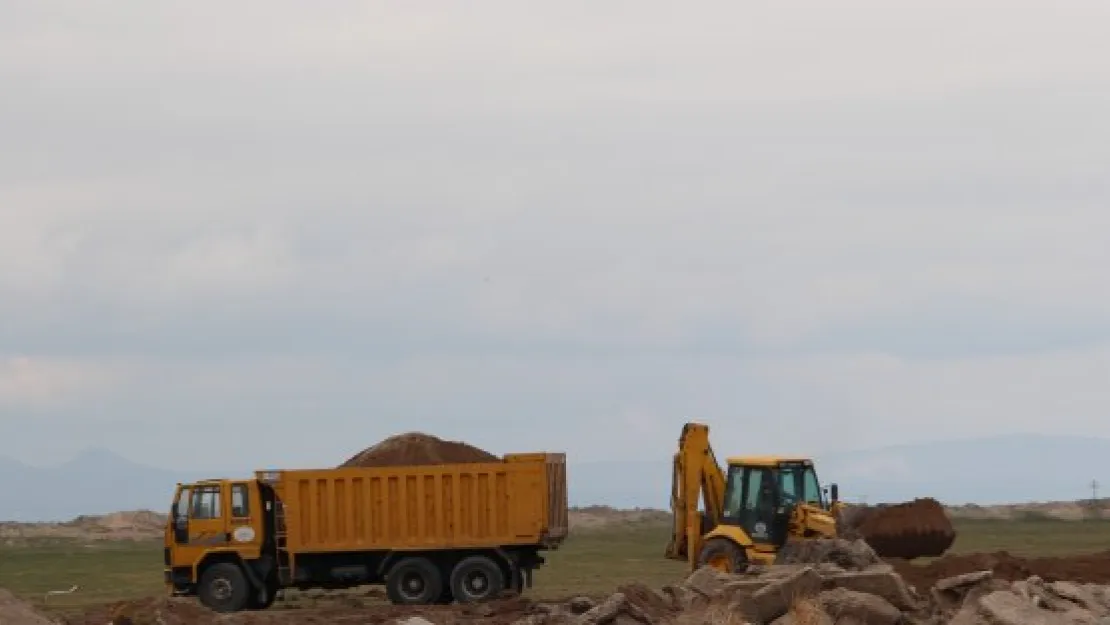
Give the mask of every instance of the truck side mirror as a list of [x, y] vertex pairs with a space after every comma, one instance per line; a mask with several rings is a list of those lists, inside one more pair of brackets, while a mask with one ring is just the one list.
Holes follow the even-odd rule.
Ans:
[[833, 483], [831, 486], [831, 500], [834, 504], [839, 501], [839, 489], [837, 484]]

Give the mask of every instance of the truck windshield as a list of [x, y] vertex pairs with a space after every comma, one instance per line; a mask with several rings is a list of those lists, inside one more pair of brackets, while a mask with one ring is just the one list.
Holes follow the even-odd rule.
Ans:
[[780, 489], [787, 501], [791, 503], [807, 503], [822, 507], [824, 506], [821, 489], [813, 466], [802, 463], [782, 463], [779, 468]]

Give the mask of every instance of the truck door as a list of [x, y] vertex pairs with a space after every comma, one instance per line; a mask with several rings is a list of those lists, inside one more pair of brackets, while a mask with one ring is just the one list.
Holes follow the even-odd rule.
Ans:
[[224, 511], [228, 505], [227, 494], [221, 484], [201, 484], [194, 486], [189, 514], [188, 545], [206, 548], [227, 545], [230, 537], [228, 524]]
[[183, 486], [179, 488], [177, 496], [171, 509], [172, 537], [173, 543], [177, 545], [184, 545], [188, 543], [189, 529], [189, 514], [191, 503], [191, 498], [192, 488], [189, 486]]
[[245, 557], [252, 558], [256, 557], [266, 533], [263, 529], [265, 516], [258, 489], [252, 489], [249, 482], [232, 482], [229, 487], [230, 491], [229, 521], [228, 532], [230, 540]]

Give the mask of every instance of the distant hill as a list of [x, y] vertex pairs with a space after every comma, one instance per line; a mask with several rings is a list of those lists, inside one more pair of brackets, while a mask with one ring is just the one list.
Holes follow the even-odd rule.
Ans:
[[[816, 456], [822, 481], [840, 483], [843, 499], [871, 503], [906, 500], [918, 496], [932, 496], [948, 505], [971, 503], [986, 505], [1015, 502], [1076, 500], [1092, 497], [1088, 485], [1093, 478], [1106, 484], [1110, 495], [1110, 440], [1031, 435], [1010, 435], [983, 439], [935, 442]], [[106, 450], [91, 450], [58, 467], [35, 468], [0, 457], [0, 521], [67, 521], [79, 516], [143, 509], [159, 511], [167, 510], [175, 483], [220, 475], [220, 471], [187, 473], [138, 465]], [[576, 506], [604, 505], [619, 508], [649, 508], [668, 509], [671, 485], [671, 460], [669, 456], [649, 461], [572, 462], [568, 468], [570, 503]], [[713, 440], [719, 458], [735, 452], [725, 441]], [[770, 444], [765, 452], [774, 453], [776, 447]]]

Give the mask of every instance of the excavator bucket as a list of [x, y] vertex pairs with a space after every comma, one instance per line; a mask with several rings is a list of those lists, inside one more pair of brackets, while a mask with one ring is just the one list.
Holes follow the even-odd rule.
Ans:
[[895, 504], [881, 504], [873, 506], [848, 505], [840, 509], [837, 515], [837, 532], [840, 537], [851, 539], [864, 539], [880, 557], [910, 559], [922, 557], [938, 557], [951, 547], [956, 537], [956, 532], [942, 505], [933, 498], [919, 498], [912, 501]]

